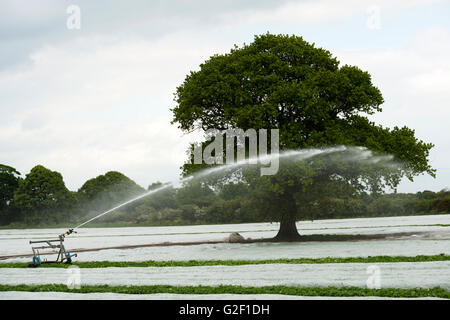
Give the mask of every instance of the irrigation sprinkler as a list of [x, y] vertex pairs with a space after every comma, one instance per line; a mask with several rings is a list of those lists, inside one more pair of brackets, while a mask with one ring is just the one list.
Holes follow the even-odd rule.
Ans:
[[[57, 239], [44, 240], [36, 241], [28, 241], [32, 246], [33, 256], [33, 260], [29, 267], [37, 267], [43, 264], [60, 263], [72, 264], [72, 257], [76, 257], [78, 255], [71, 255], [69, 251], [67, 251], [64, 245], [64, 240], [66, 236], [77, 232], [70, 228], [69, 230], [59, 235]], [[43, 249], [57, 249], [58, 251], [56, 260], [52, 260], [42, 259], [39, 251], [39, 250]], [[37, 246], [33, 246], [33, 244], [42, 244], [45, 243], [46, 245]]]
[[[29, 266], [36, 267], [46, 263], [65, 263], [70, 264], [76, 255], [71, 256], [69, 251], [66, 251], [63, 243], [66, 236], [77, 232], [73, 229], [78, 229], [87, 224], [101, 217], [138, 200], [164, 190], [170, 187], [175, 187], [184, 183], [192, 179], [200, 178], [209, 176], [223, 172], [228, 169], [238, 168], [245, 165], [258, 161], [262, 163], [275, 157], [285, 158], [292, 161], [305, 161], [321, 154], [327, 154], [348, 151], [352, 153], [357, 153], [357, 156], [347, 158], [352, 161], [357, 160], [371, 161], [374, 163], [384, 159], [380, 157], [374, 157], [369, 149], [358, 147], [350, 148], [343, 146], [321, 149], [314, 149], [294, 150], [286, 151], [282, 153], [278, 153], [240, 160], [235, 162], [205, 170], [193, 176], [186, 177], [174, 182], [170, 182], [160, 187], [146, 192], [93, 217], [62, 234], [57, 239], [37, 241], [30, 241], [30, 244], [45, 243], [46, 245], [36, 247], [32, 246], [33, 254], [33, 263]], [[39, 249], [59, 249], [57, 258], [53, 261], [41, 260]], [[238, 236], [238, 242], [243, 241]], [[45, 252], [46, 255], [54, 252]], [[392, 157], [386, 160], [392, 160]]]

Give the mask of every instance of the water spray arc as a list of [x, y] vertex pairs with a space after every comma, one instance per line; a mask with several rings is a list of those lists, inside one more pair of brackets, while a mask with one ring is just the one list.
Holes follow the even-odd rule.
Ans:
[[234, 163], [222, 165], [201, 171], [192, 176], [185, 177], [175, 182], [170, 182], [156, 189], [144, 193], [136, 197], [114, 207], [88, 220], [73, 228], [73, 229], [77, 229], [103, 216], [129, 204], [146, 197], [177, 185], [181, 185], [185, 182], [193, 179], [206, 177], [215, 174], [231, 169], [242, 167], [246, 165], [254, 164], [259, 162], [263, 164], [275, 158], [291, 158], [296, 161], [302, 161], [321, 154], [326, 154], [345, 151], [349, 148], [342, 146], [338, 146], [329, 148], [319, 149], [290, 150], [281, 153], [264, 155], [265, 156], [259, 156], [238, 161]]
[[75, 230], [91, 222], [134, 202], [162, 191], [171, 187], [177, 188], [181, 185], [190, 180], [207, 177], [232, 169], [237, 169], [242, 168], [247, 165], [256, 164], [260, 164], [265, 165], [269, 161], [275, 158], [280, 159], [286, 159], [292, 161], [304, 161], [315, 157], [321, 155], [350, 151], [349, 161], [365, 161], [373, 163], [381, 161], [392, 161], [392, 156], [374, 156], [371, 151], [362, 147], [357, 147], [337, 146], [328, 148], [318, 149], [290, 150], [279, 153], [249, 158], [235, 162], [235, 163], [221, 165], [217, 167], [206, 169], [195, 174], [178, 180], [174, 182], [170, 182], [158, 188], [146, 192], [140, 195], [122, 203], [80, 224], [64, 233], [59, 236], [59, 239], [63, 239], [66, 236], [76, 232]]
[[106, 211], [88, 220], [77, 226], [72, 229], [77, 229], [88, 223], [97, 219], [124, 206], [131, 203], [158, 192], [168, 188], [168, 187], [172, 186], [172, 182], [161, 187], [147, 192], [136, 197]]

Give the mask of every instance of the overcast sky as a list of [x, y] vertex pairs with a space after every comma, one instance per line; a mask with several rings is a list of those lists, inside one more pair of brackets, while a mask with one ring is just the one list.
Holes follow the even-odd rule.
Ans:
[[[194, 140], [196, 136], [186, 136], [170, 123], [173, 94], [190, 70], [198, 70], [198, 65], [214, 54], [228, 52], [232, 46], [251, 42], [255, 34], [270, 33], [295, 34], [330, 51], [344, 64], [355, 65], [369, 72], [385, 98], [383, 112], [370, 118], [378, 123], [390, 127], [405, 125], [416, 130], [417, 138], [435, 144], [430, 157], [432, 166], [437, 169], [437, 179], [422, 175], [413, 182], [405, 181], [399, 187], [400, 192], [414, 192], [426, 189], [437, 191], [450, 185], [450, 107], [450, 1], [398, 0], [361, 1], [356, 0], [280, 1], [250, 1], [246, 0], [220, 1], [176, 1], [0, 0], [0, 163], [15, 167], [24, 175], [38, 163], [62, 174], [69, 189], [76, 190], [87, 180], [111, 170], [120, 171], [145, 187], [156, 181], [171, 181], [180, 176], [179, 168], [185, 160], [188, 142]], [[67, 22], [73, 15], [66, 11], [71, 4], [80, 7], [80, 29], [68, 29]]]

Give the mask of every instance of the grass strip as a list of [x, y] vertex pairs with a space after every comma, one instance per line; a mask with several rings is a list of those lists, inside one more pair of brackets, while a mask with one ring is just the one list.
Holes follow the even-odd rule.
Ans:
[[408, 289], [392, 288], [372, 289], [356, 287], [310, 287], [276, 286], [248, 287], [227, 285], [215, 286], [173, 286], [161, 285], [139, 286], [119, 286], [97, 285], [89, 285], [83, 286], [78, 289], [69, 289], [65, 284], [47, 284], [45, 285], [0, 285], [0, 291], [52, 292], [83, 293], [108, 293], [131, 294], [154, 294], [161, 293], [184, 294], [271, 294], [301, 296], [318, 296], [341, 297], [364, 297], [371, 296], [384, 297], [407, 298], [432, 297], [450, 299], [450, 291], [440, 287], [426, 288], [414, 288]]
[[[176, 261], [172, 260], [166, 261], [157, 261], [153, 260], [143, 261], [97, 261], [75, 262], [72, 264], [82, 268], [96, 268], [119, 267], [183, 267], [206, 266], [217, 266], [215, 265], [228, 266], [253, 265], [260, 264], [316, 264], [339, 263], [385, 263], [408, 262], [421, 262], [444, 261], [450, 261], [450, 255], [442, 254], [437, 255], [400, 256], [379, 256], [357, 257], [336, 257], [314, 258], [282, 259], [248, 260], [192, 260]], [[13, 263], [0, 263], [0, 268], [27, 268], [30, 263], [18, 262]], [[47, 268], [66, 268], [71, 265], [63, 264], [43, 264], [42, 267]]]

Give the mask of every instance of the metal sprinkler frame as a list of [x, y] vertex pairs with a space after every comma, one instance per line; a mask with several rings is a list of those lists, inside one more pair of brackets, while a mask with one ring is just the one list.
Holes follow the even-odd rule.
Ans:
[[[29, 267], [37, 267], [43, 264], [60, 263], [72, 264], [72, 257], [76, 257], [78, 254], [72, 255], [67, 251], [64, 245], [64, 238], [72, 233], [77, 233], [73, 229], [69, 229], [68, 231], [58, 236], [58, 239], [43, 240], [37, 241], [29, 241], [30, 244], [46, 243], [47, 245], [32, 247], [33, 255], [33, 260]], [[41, 249], [59, 249], [58, 254], [56, 260], [52, 260], [50, 261], [46, 260], [42, 260], [39, 251]], [[59, 244], [53, 244], [57, 242]]]

